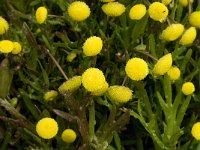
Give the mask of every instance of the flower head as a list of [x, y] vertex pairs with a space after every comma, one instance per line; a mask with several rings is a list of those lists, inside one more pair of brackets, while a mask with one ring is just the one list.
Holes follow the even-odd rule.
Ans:
[[103, 12], [107, 15], [110, 16], [114, 17], [122, 15], [125, 11], [125, 9], [126, 9], [124, 5], [118, 2], [109, 2], [111, 3], [104, 4], [102, 7]]
[[81, 76], [74, 76], [74, 77], [61, 84], [59, 88], [58, 89], [59, 92], [62, 93], [66, 91], [73, 92], [77, 90], [81, 85]]
[[185, 82], [182, 86], [182, 90], [183, 94], [188, 95], [192, 94], [195, 90], [195, 87], [193, 83], [191, 82]]
[[[188, 0], [179, 0], [179, 3], [184, 6], [187, 6], [188, 4]], [[194, 0], [190, 0], [190, 3], [193, 3]]]
[[133, 58], [129, 60], [128, 61], [126, 65], [125, 70], [125, 71], [128, 77], [129, 77], [133, 80], [139, 81], [137, 80], [142, 80], [148, 75], [149, 71], [147, 63], [142, 59], [140, 58]]
[[76, 132], [74, 130], [70, 129], [65, 129], [62, 134], [61, 137], [64, 142], [69, 143], [73, 143], [75, 141], [76, 137]]
[[180, 76], [180, 69], [177, 67], [171, 67], [168, 71], [167, 73], [171, 80], [177, 80]]
[[168, 16], [168, 8], [163, 4], [159, 2], [153, 2], [149, 7], [148, 12], [150, 16], [150, 18], [154, 19], [153, 20], [161, 22], [161, 23], [165, 21], [167, 16]]
[[170, 4], [172, 0], [162, 0], [162, 3], [166, 5]]
[[169, 25], [164, 31], [163, 29], [161, 36], [164, 40], [169, 41], [173, 41], [177, 39], [181, 36], [184, 31], [184, 26], [181, 24], [173, 24]]
[[84, 2], [80, 1], [76, 1], [72, 3], [71, 3], [69, 7], [68, 8], [68, 13], [71, 18], [76, 21], [82, 21], [86, 19], [90, 16], [90, 9], [88, 5]]
[[172, 56], [170, 52], [169, 54], [167, 54], [160, 58], [158, 61], [155, 65], [153, 69], [153, 73], [157, 75], [163, 75], [171, 68], [172, 64]]
[[193, 11], [189, 17], [189, 21], [191, 25], [197, 28], [200, 28], [200, 11], [194, 11], [194, 13]]
[[180, 44], [185, 45], [191, 45], [195, 39], [196, 37], [197, 32], [196, 31], [195, 27], [191, 27], [185, 31], [180, 40]]
[[50, 139], [54, 137], [54, 135], [55, 137], [58, 131], [58, 125], [56, 121], [54, 119], [50, 118], [46, 117], [48, 118], [44, 118], [40, 120], [39, 120], [36, 126], [36, 131], [40, 137], [42, 137], [44, 139]]
[[53, 90], [49, 91], [44, 94], [44, 100], [47, 101], [51, 101], [55, 99], [57, 97], [58, 93], [57, 91]]
[[110, 86], [108, 89], [108, 93], [110, 97], [113, 101], [121, 103], [125, 103], [129, 101], [132, 97], [132, 89], [131, 91], [128, 87], [115, 85], [116, 86]]
[[0, 52], [5, 53], [9, 53], [13, 50], [14, 46], [13, 42], [9, 40], [3, 40], [1, 41], [0, 42]]
[[85, 88], [87, 91], [94, 92], [101, 89], [104, 85], [106, 81], [105, 78], [105, 77], [102, 71], [97, 68], [90, 68], [88, 69], [83, 73], [82, 78], [82, 83]]
[[47, 17], [47, 13], [48, 13], [46, 8], [44, 7], [39, 7], [36, 11], [35, 17], [36, 15], [36, 21], [40, 24], [44, 23]]
[[76, 57], [78, 55], [74, 52], [72, 52], [68, 54], [66, 59], [67, 59], [68, 62], [72, 62]]
[[4, 18], [0, 16], [0, 35], [1, 35], [7, 32], [9, 28], [9, 24], [7, 22]]
[[100, 53], [100, 52], [102, 49], [103, 43], [100, 37], [95, 36], [91, 36], [93, 37], [88, 38], [83, 45], [83, 51], [86, 56], [95, 56]]
[[200, 122], [196, 122], [192, 127], [191, 133], [193, 137], [197, 140], [200, 140]]
[[100, 96], [102, 96], [107, 90], [109, 86], [107, 82], [105, 82], [102, 88], [91, 93], [91, 95]]
[[140, 20], [146, 13], [146, 9], [145, 5], [141, 4], [136, 4], [138, 5], [135, 5], [130, 9], [129, 16], [132, 20]]
[[12, 54], [19, 54], [20, 53], [22, 49], [21, 44], [17, 42], [13, 42], [13, 47], [14, 45], [12, 52]]

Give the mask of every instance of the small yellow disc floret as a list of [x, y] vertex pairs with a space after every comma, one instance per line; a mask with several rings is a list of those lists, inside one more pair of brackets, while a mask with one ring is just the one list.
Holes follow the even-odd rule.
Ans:
[[61, 136], [62, 140], [67, 143], [73, 143], [75, 140], [77, 136], [75, 131], [71, 129], [68, 129], [64, 130]]
[[100, 52], [102, 49], [103, 43], [100, 37], [93, 36], [89, 38], [88, 38], [83, 45], [83, 51], [86, 56], [95, 56], [100, 53]]
[[0, 35], [1, 35], [7, 32], [9, 28], [9, 24], [7, 22], [4, 18], [0, 16]]
[[188, 95], [192, 94], [195, 90], [195, 87], [193, 83], [191, 82], [187, 82], [182, 85], [182, 90], [183, 94]]
[[68, 54], [66, 59], [67, 59], [68, 62], [72, 62], [76, 57], [78, 55], [74, 52], [72, 52]]
[[69, 7], [68, 8], [68, 13], [71, 18], [76, 21], [82, 21], [86, 19], [90, 16], [90, 9], [88, 5], [84, 2], [80, 1], [76, 1], [72, 3], [71, 3]]
[[200, 122], [196, 122], [192, 127], [191, 133], [193, 137], [197, 140], [200, 140]]
[[44, 100], [47, 101], [51, 101], [55, 99], [57, 97], [58, 93], [57, 91], [53, 90], [49, 91], [44, 94]]
[[109, 86], [107, 82], [105, 82], [102, 88], [98, 90], [91, 93], [91, 95], [100, 96], [102, 96], [107, 90]]
[[197, 28], [200, 28], [200, 11], [196, 11], [192, 12], [189, 18], [189, 21], [191, 25]]
[[50, 139], [54, 137], [54, 135], [55, 137], [58, 131], [58, 125], [56, 121], [54, 119], [50, 118], [46, 117], [48, 118], [44, 118], [40, 120], [39, 120], [36, 126], [36, 131], [41, 138], [46, 139]]
[[185, 31], [180, 40], [180, 44], [185, 45], [191, 45], [194, 41], [196, 37], [197, 32], [196, 31], [195, 27], [191, 27]]
[[167, 73], [171, 80], [177, 80], [180, 76], [180, 69], [177, 67], [171, 67], [168, 71]]
[[20, 53], [22, 49], [21, 44], [17, 42], [13, 42], [13, 45], [14, 47], [12, 51], [12, 54], [19, 54]]
[[47, 13], [48, 13], [46, 8], [44, 7], [39, 7], [36, 11], [35, 17], [36, 15], [36, 21], [40, 24], [44, 23], [47, 17]]
[[114, 17], [122, 15], [125, 11], [125, 9], [126, 9], [124, 5], [118, 2], [109, 2], [111, 3], [104, 4], [102, 7], [103, 12], [108, 16], [110, 16]]
[[161, 23], [165, 21], [168, 15], [168, 8], [163, 4], [159, 2], [156, 2], [152, 3], [149, 7], [148, 12], [150, 16], [150, 18], [154, 19], [153, 20], [161, 22]]
[[136, 4], [138, 5], [135, 5], [130, 9], [129, 16], [132, 20], [140, 20], [146, 13], [146, 9], [145, 5], [141, 4]]
[[0, 52], [5, 53], [9, 53], [13, 50], [14, 46], [13, 42], [9, 40], [3, 40], [1, 41], [0, 42]]
[[[188, 0], [179, 0], [179, 3], [184, 6], [187, 6], [188, 4]], [[194, 0], [190, 0], [190, 3], [193, 3]]]
[[172, 1], [173, 0], [162, 0], [162, 3], [166, 5], [170, 4]]

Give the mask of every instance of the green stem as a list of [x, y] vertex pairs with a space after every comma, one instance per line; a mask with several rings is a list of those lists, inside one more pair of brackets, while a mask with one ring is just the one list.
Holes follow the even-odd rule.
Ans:
[[7, 129], [7, 131], [4, 138], [3, 142], [0, 148], [2, 150], [6, 150], [9, 143], [11, 139], [12, 133], [11, 134], [12, 130], [11, 129]]
[[95, 134], [95, 105], [94, 101], [91, 101], [91, 105], [89, 109], [89, 132], [90, 142], [92, 142], [94, 138]]

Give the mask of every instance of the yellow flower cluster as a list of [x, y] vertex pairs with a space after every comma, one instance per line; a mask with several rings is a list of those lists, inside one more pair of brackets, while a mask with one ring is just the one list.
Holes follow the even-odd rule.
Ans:
[[198, 28], [200, 28], [200, 11], [194, 11], [194, 13], [193, 11], [189, 17], [189, 21], [192, 26]]
[[68, 54], [66, 59], [67, 59], [68, 62], [72, 62], [76, 57], [78, 55], [74, 52], [72, 52]]
[[7, 32], [9, 28], [9, 24], [8, 23], [4, 18], [0, 16], [0, 35], [1, 35]]
[[35, 15], [36, 19], [36, 20], [39, 24], [43, 24], [45, 21], [47, 17], [47, 13], [48, 13], [46, 8], [44, 7], [41, 7], [37, 8]]
[[65, 129], [62, 134], [61, 137], [64, 142], [69, 143], [73, 143], [75, 140], [77, 136], [75, 131], [71, 129]]
[[98, 90], [92, 92], [91, 95], [98, 96], [102, 96], [107, 90], [109, 86], [107, 82], [105, 82], [102, 88]]
[[196, 122], [192, 127], [191, 133], [193, 137], [197, 140], [200, 140], [200, 122]]
[[109, 16], [116, 17], [121, 15], [125, 12], [125, 8], [126, 9], [124, 5], [118, 2], [112, 2], [104, 4], [103, 3], [102, 9], [105, 14]]
[[58, 93], [58, 92], [54, 90], [51, 90], [47, 92], [44, 94], [44, 100], [47, 101], [51, 101], [55, 99], [57, 97]]
[[[187, 6], [188, 4], [188, 0], [179, 0], [179, 3], [184, 6]], [[194, 0], [190, 0], [190, 3], [193, 3]]]
[[173, 0], [162, 0], [162, 3], [166, 5], [170, 4], [172, 1]]
[[191, 82], [185, 82], [182, 86], [182, 91], [184, 95], [188, 95], [192, 94], [195, 90], [195, 87], [193, 83]]
[[0, 52], [3, 53], [7, 53], [5, 54], [12, 52], [13, 54], [17, 54], [21, 52], [22, 49], [20, 44], [17, 42], [13, 42], [9, 40], [3, 40], [1, 41], [0, 42]]
[[191, 27], [185, 31], [180, 40], [180, 44], [185, 45], [191, 45], [194, 41], [196, 37], [197, 32], [196, 31], [195, 27]]
[[132, 20], [140, 20], [146, 13], [146, 9], [145, 5], [141, 4], [136, 4], [138, 5], [135, 5], [130, 9], [129, 16]]
[[177, 67], [171, 67], [168, 71], [167, 73], [171, 80], [175, 80], [179, 79], [180, 75], [180, 69]]

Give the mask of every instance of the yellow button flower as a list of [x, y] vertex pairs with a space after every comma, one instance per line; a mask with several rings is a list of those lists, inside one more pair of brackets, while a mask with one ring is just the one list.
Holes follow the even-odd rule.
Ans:
[[107, 82], [105, 82], [102, 88], [98, 90], [91, 93], [91, 95], [100, 96], [102, 96], [107, 90], [109, 86]]
[[197, 140], [200, 140], [200, 122], [196, 122], [192, 127], [191, 133], [193, 137]]
[[192, 94], [195, 90], [195, 87], [193, 83], [191, 82], [187, 82], [182, 85], [182, 90], [183, 94], [188, 95]]
[[82, 78], [82, 83], [85, 88], [87, 91], [94, 92], [101, 89], [104, 85], [106, 81], [105, 78], [105, 77], [102, 71], [97, 68], [90, 68], [88, 69], [83, 73]]
[[161, 23], [165, 21], [168, 15], [168, 8], [163, 4], [159, 2], [156, 2], [152, 3], [149, 7], [148, 12], [150, 16], [150, 18], [154, 19], [153, 20], [161, 22]]
[[84, 2], [80, 1], [76, 1], [72, 3], [71, 3], [69, 7], [68, 8], [68, 13], [71, 18], [76, 21], [82, 21], [86, 19], [90, 16], [90, 9], [88, 5]]
[[108, 94], [113, 101], [121, 103], [125, 103], [129, 101], [131, 98], [132, 100], [132, 90], [131, 90], [127, 87], [123, 86], [119, 86], [115, 85], [116, 86], [110, 86], [108, 89]]
[[57, 97], [58, 93], [57, 91], [53, 90], [49, 91], [44, 94], [44, 100], [47, 101], [51, 101], [55, 99]]
[[75, 131], [71, 129], [68, 129], [64, 130], [61, 136], [62, 140], [67, 143], [73, 143], [75, 140], [77, 136]]
[[196, 11], [192, 12], [189, 18], [189, 21], [191, 25], [197, 28], [200, 28], [200, 11]]
[[167, 73], [171, 80], [177, 80], [180, 76], [180, 69], [177, 67], [171, 67], [168, 71]]
[[114, 2], [116, 0], [99, 0], [102, 2]]
[[8, 40], [3, 40], [1, 41], [0, 42], [0, 52], [5, 53], [9, 53], [13, 50], [14, 46], [13, 42]]
[[162, 31], [161, 38], [167, 41], [173, 41], [177, 39], [181, 36], [184, 31], [184, 26], [181, 24], [173, 24], [169, 25], [166, 29]]
[[40, 120], [39, 120], [36, 126], [36, 131], [39, 136], [44, 139], [50, 139], [54, 137], [54, 135], [55, 137], [58, 131], [58, 125], [56, 121], [54, 119], [50, 118], [46, 117], [48, 118], [44, 118]]
[[76, 57], [78, 55], [74, 52], [72, 52], [68, 54], [66, 59], [67, 59], [68, 62], [72, 62]]
[[103, 12], [108, 16], [116, 17], [121, 15], [125, 12], [125, 8], [126, 9], [124, 5], [118, 2], [109, 2], [111, 3], [104, 4], [102, 7]]
[[162, 3], [166, 5], [170, 4], [172, 1], [173, 0], [162, 0]]
[[62, 93], [66, 91], [73, 92], [77, 90], [81, 85], [81, 76], [74, 76], [74, 77], [63, 83], [58, 89], [59, 92]]
[[7, 32], [9, 28], [9, 24], [7, 22], [4, 18], [0, 16], [0, 35], [1, 35]]
[[17, 42], [13, 42], [13, 47], [14, 45], [12, 52], [12, 54], [19, 54], [20, 53], [22, 49], [21, 44]]
[[129, 77], [133, 80], [140, 81], [138, 80], [142, 80], [148, 75], [149, 71], [147, 63], [142, 59], [140, 58], [133, 58], [129, 60], [128, 61], [125, 67], [125, 71], [128, 77]]
[[191, 45], [194, 41], [196, 37], [197, 32], [196, 31], [195, 27], [191, 27], [185, 31], [180, 40], [180, 44], [185, 45]]
[[95, 56], [100, 53], [100, 52], [102, 49], [103, 43], [100, 37], [95, 36], [91, 36], [93, 37], [88, 38], [83, 45], [83, 53], [87, 56]]
[[[179, 3], [184, 6], [187, 6], [188, 4], [188, 0], [179, 0]], [[193, 0], [190, 0], [190, 3], [193, 3]]]
[[47, 13], [48, 13], [46, 8], [44, 7], [39, 7], [36, 11], [35, 17], [36, 15], [36, 20], [39, 24], [43, 24], [45, 21], [47, 17]]
[[172, 64], [172, 56], [170, 52], [169, 54], [167, 54], [160, 58], [158, 61], [155, 65], [153, 69], [153, 73], [157, 75], [163, 75], [171, 68]]
[[141, 4], [136, 4], [138, 5], [135, 5], [130, 9], [129, 16], [132, 20], [140, 20], [146, 13], [146, 9], [145, 5]]

